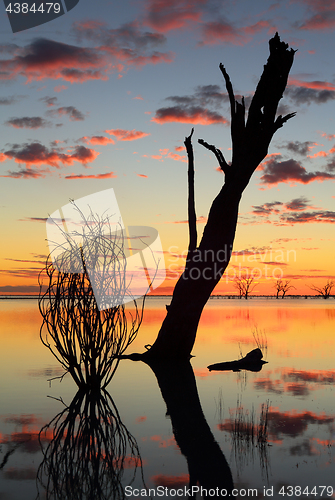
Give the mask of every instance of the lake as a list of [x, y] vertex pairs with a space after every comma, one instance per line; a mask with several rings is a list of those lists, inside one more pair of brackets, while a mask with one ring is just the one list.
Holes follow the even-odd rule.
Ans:
[[[39, 339], [41, 320], [36, 299], [9, 299], [0, 301], [1, 374], [0, 417], [0, 500], [32, 500], [38, 498], [71, 498], [65, 495], [70, 469], [74, 468], [73, 481], [77, 481], [77, 489], [72, 498], [91, 498], [84, 492], [95, 464], [99, 469], [98, 476], [104, 489], [95, 498], [144, 498], [149, 489], [152, 498], [186, 498], [190, 478], [196, 492], [202, 472], [208, 478], [213, 470], [220, 465], [220, 485], [232, 478], [237, 498], [258, 497], [285, 498], [289, 496], [314, 499], [335, 497], [335, 412], [334, 397], [335, 375], [334, 361], [335, 303], [334, 299], [270, 299], [232, 300], [212, 298], [208, 303], [202, 317], [191, 361], [198, 393], [194, 390], [192, 369], [177, 366], [158, 381], [150, 367], [141, 362], [121, 361], [105, 395], [96, 404], [99, 409], [99, 421], [108, 434], [106, 443], [113, 443], [117, 450], [112, 461], [107, 464], [96, 426], [92, 431], [87, 414], [75, 412], [87, 403], [75, 399], [76, 386], [69, 375], [49, 383], [48, 379], [62, 375], [61, 366]], [[153, 343], [165, 314], [165, 306], [171, 300], [167, 297], [147, 298], [143, 321], [138, 336], [127, 352], [143, 352], [144, 345]], [[238, 359], [257, 347], [257, 342], [261, 345], [266, 363], [259, 372], [208, 371], [207, 365]], [[258, 442], [257, 433], [262, 429], [261, 410], [267, 421], [266, 442]], [[85, 455], [93, 446], [95, 451], [90, 460], [85, 460]], [[80, 431], [83, 437], [78, 451], [76, 437]], [[41, 429], [52, 422], [39, 436]], [[207, 497], [214, 496], [209, 488]]]

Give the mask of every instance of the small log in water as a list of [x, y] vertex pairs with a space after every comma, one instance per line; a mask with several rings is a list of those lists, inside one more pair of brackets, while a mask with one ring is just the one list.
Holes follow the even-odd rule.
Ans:
[[243, 369], [255, 372], [261, 371], [263, 364], [268, 363], [263, 360], [263, 354], [260, 348], [256, 348], [248, 353], [246, 356], [238, 360], [231, 361], [213, 364], [208, 366], [209, 371], [227, 371], [231, 370], [237, 372]]

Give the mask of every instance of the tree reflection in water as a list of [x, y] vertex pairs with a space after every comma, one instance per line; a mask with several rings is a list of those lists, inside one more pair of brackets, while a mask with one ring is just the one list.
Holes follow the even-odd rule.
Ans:
[[[197, 389], [194, 373], [190, 362], [182, 360], [166, 361], [155, 361], [151, 360], [149, 364], [156, 376], [162, 395], [167, 407], [167, 413], [171, 419], [172, 427], [176, 441], [182, 453], [186, 458], [189, 471], [190, 487], [199, 485], [209, 490], [226, 490], [229, 497], [234, 486], [231, 471], [227, 461], [212, 433], [203, 413]], [[222, 498], [221, 494], [215, 495], [210, 498]]]
[[[132, 470], [131, 476], [128, 482], [132, 483], [139, 467], [143, 481], [142, 462], [138, 446], [135, 439], [122, 422], [120, 416], [113, 400], [107, 391], [88, 392], [78, 391], [70, 405], [53, 418], [51, 422], [42, 428], [40, 432], [40, 442], [44, 457], [38, 471], [37, 480], [39, 493], [38, 498], [54, 499], [89, 500], [124, 499], [124, 490], [121, 483], [125, 468]], [[52, 438], [47, 447], [43, 449], [42, 439], [51, 431]], [[41, 496], [41, 486], [44, 491]]]

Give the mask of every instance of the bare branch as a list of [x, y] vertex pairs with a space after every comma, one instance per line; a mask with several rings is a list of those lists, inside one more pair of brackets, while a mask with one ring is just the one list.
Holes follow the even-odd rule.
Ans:
[[224, 67], [222, 63], [220, 63], [219, 67], [224, 77], [229, 98], [230, 102], [231, 114], [231, 134], [233, 145], [233, 157], [235, 150], [243, 146], [244, 141], [245, 127], [245, 106], [244, 97], [242, 97], [242, 103], [239, 103], [235, 98], [232, 85], [229, 76]]
[[186, 137], [184, 142], [186, 149], [188, 157], [188, 215], [189, 237], [189, 246], [188, 251], [192, 252], [196, 249], [197, 243], [196, 215], [195, 204], [194, 179], [194, 157], [192, 143], [191, 139], [194, 132], [194, 128], [192, 128], [190, 136]]
[[198, 142], [200, 144], [206, 148], [214, 153], [219, 163], [221, 170], [227, 175], [228, 172], [230, 168], [229, 164], [226, 161], [220, 149], [217, 148], [213, 145], [211, 145], [206, 142], [202, 139], [199, 139]]
[[278, 116], [274, 124], [274, 132], [283, 126], [284, 123], [295, 116], [296, 116], [296, 112], [295, 112], [288, 114], [283, 117], [280, 115]]
[[230, 102], [231, 112], [231, 114], [232, 120], [235, 115], [235, 98], [232, 85], [228, 74], [225, 69], [224, 65], [220, 62], [219, 67], [225, 80], [226, 87], [228, 94]]

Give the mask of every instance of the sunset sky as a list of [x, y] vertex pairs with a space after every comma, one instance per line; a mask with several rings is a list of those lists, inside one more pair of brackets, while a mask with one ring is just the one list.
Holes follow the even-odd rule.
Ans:
[[335, 0], [281, 0], [277, 1], [223, 0], [139, 0], [135, 1], [80, 0], [79, 4], [65, 15], [39, 27], [13, 34], [2, 2], [0, 6], [0, 176], [1, 208], [0, 294], [38, 293], [37, 276], [43, 266], [48, 251], [45, 222], [50, 214], [68, 202], [113, 187], [125, 225], [152, 226], [158, 230], [163, 244], [168, 278], [155, 293], [170, 294], [184, 261], [181, 257], [187, 248], [187, 159], [183, 142], [193, 126], [196, 176], [196, 203], [199, 236], [201, 235], [211, 202], [223, 184], [223, 174], [218, 171], [215, 157], [196, 142], [199, 138], [220, 147], [227, 161], [231, 160], [230, 117], [227, 93], [218, 66], [221, 61], [230, 75], [236, 96], [244, 95], [248, 105], [269, 53], [268, 41], [277, 30], [281, 38], [297, 51], [287, 87], [279, 112], [285, 114], [297, 111], [297, 115], [275, 134], [267, 157], [255, 173], [243, 196], [232, 262], [216, 293], [236, 293], [231, 279], [240, 268], [257, 269], [255, 294], [274, 294], [274, 278], [282, 276], [295, 286], [294, 294], [311, 294], [311, 284], [321, 286], [335, 277], [334, 249], [335, 197], [335, 102]]

